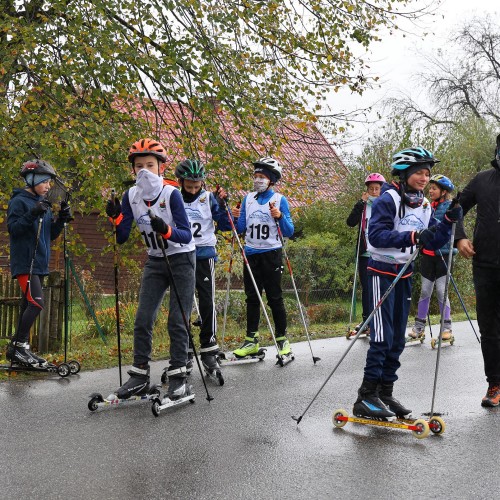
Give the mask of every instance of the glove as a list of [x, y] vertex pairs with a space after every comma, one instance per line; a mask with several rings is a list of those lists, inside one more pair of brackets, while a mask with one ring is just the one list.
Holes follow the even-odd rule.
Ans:
[[462, 219], [463, 217], [463, 211], [462, 207], [458, 204], [452, 208], [450, 208], [446, 211], [445, 216], [451, 223], [455, 223]]
[[60, 209], [58, 217], [59, 219], [60, 220], [66, 223], [71, 221], [74, 219], [72, 215], [71, 209], [69, 205], [66, 201], [62, 201], [60, 205]]
[[221, 187], [217, 186], [214, 192], [214, 194], [219, 205], [224, 206], [224, 199], [228, 204], [229, 202], [229, 196], [227, 192]]
[[35, 216], [44, 215], [51, 206], [51, 204], [48, 200], [44, 199], [42, 200], [37, 202], [34, 207], [32, 207], [30, 211], [31, 215]]
[[420, 246], [427, 247], [433, 242], [435, 234], [435, 230], [433, 230], [434, 227], [430, 229], [427, 229], [415, 232], [414, 235], [415, 243]]
[[171, 229], [169, 225], [165, 223], [165, 221], [160, 217], [155, 216], [151, 217], [151, 228], [157, 233], [162, 235], [171, 233]]
[[106, 213], [110, 218], [114, 219], [118, 218], [122, 211], [121, 206], [119, 199], [115, 197], [114, 200], [108, 200], [106, 206]]

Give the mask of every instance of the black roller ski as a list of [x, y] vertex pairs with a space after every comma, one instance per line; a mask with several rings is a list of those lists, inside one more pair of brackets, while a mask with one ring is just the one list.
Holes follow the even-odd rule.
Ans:
[[0, 365], [0, 369], [9, 372], [38, 372], [55, 373], [62, 377], [66, 377], [70, 375], [78, 373], [80, 370], [80, 364], [76, 361], [69, 361], [71, 362], [58, 364], [50, 363], [43, 366], [18, 364], [20, 363], [4, 364]]
[[235, 356], [232, 352], [226, 352], [228, 353], [220, 352], [218, 353], [219, 363], [222, 366], [231, 366], [241, 364], [246, 364], [258, 362], [264, 360], [266, 353], [266, 348], [260, 348], [257, 354], [240, 357]]
[[157, 385], [151, 388], [147, 394], [132, 396], [130, 398], [122, 399], [118, 398], [114, 393], [105, 398], [99, 393], [94, 393], [90, 395], [90, 399], [88, 403], [88, 409], [93, 412], [100, 408], [109, 407], [115, 407], [125, 405], [130, 405], [136, 403], [151, 401], [151, 400], [160, 396], [160, 391]]
[[293, 352], [288, 353], [290, 354], [285, 355], [281, 355], [277, 354], [276, 357], [277, 358], [276, 365], [283, 367], [285, 366], [295, 359]]
[[192, 391], [192, 386], [188, 385], [187, 388], [186, 395], [184, 396], [172, 399], [165, 395], [161, 400], [159, 394], [153, 398], [152, 403], [152, 412], [155, 417], [159, 416], [161, 411], [171, 408], [175, 406], [181, 405], [188, 402], [194, 404], [195, 402], [195, 395]]
[[224, 386], [224, 379], [220, 367], [219, 363], [217, 363], [217, 367], [210, 367], [207, 365], [202, 361], [203, 367], [207, 377], [208, 378], [213, 381], [220, 386]]

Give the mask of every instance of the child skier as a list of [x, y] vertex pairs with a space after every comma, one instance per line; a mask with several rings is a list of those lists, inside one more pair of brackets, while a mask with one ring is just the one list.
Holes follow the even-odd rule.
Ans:
[[[128, 157], [137, 183], [125, 192], [121, 204], [117, 198], [107, 202], [106, 214], [116, 222], [117, 243], [122, 244], [128, 239], [134, 219], [143, 237], [148, 255], [142, 275], [138, 306], [134, 327], [134, 355], [133, 366], [128, 372], [130, 379], [116, 391], [116, 396], [121, 399], [148, 393], [150, 378], [149, 362], [151, 358], [153, 326], [166, 291], [174, 282], [178, 291], [182, 307], [186, 313], [191, 311], [194, 291], [195, 267], [195, 248], [182, 198], [178, 189], [164, 182], [163, 174], [167, 157], [165, 150], [160, 142], [148, 138], [139, 140], [131, 146]], [[170, 339], [170, 364], [167, 370], [168, 384], [167, 396], [173, 400], [189, 394], [186, 379], [186, 366], [188, 355], [188, 335], [176, 294], [170, 293], [168, 328]], [[169, 270], [163, 254], [162, 245], [167, 255], [172, 275]], [[150, 212], [156, 216], [151, 219]]]
[[53, 167], [44, 160], [34, 159], [23, 164], [20, 175], [25, 179], [26, 187], [14, 189], [8, 205], [7, 218], [7, 225], [10, 238], [10, 265], [12, 276], [18, 280], [23, 296], [21, 301], [20, 314], [16, 332], [7, 348], [6, 359], [24, 365], [42, 368], [48, 364], [45, 359], [36, 355], [30, 350], [29, 335], [32, 326], [44, 307], [42, 291], [43, 280], [49, 272], [48, 268], [50, 257], [50, 242], [58, 237], [66, 223], [72, 220], [71, 210], [67, 202], [61, 202], [58, 218], [55, 222], [52, 217], [51, 204], [46, 198], [50, 188], [51, 180], [57, 177]]
[[[444, 328], [442, 334], [442, 340], [450, 340], [452, 336], [451, 313], [449, 298], [444, 296], [447, 269], [448, 255], [450, 251], [450, 245], [448, 241], [442, 248], [436, 251], [424, 249], [420, 258], [421, 290], [415, 323], [409, 335], [415, 339], [423, 337], [433, 289], [435, 284], [441, 314], [444, 314]], [[451, 203], [451, 193], [454, 189], [453, 183], [445, 175], [437, 174], [431, 177], [429, 183], [429, 194], [431, 205], [434, 210], [434, 216], [441, 222]]]
[[[399, 177], [399, 181], [385, 186], [380, 197], [374, 202], [368, 232], [368, 250], [371, 254], [368, 265], [368, 273], [371, 279], [370, 298], [372, 310], [383, 295], [417, 246], [428, 248], [441, 248], [450, 236], [452, 223], [461, 217], [461, 206], [448, 209], [442, 222], [432, 217], [432, 208], [422, 192], [429, 181], [431, 168], [437, 162], [432, 153], [421, 147], [416, 147], [403, 150], [393, 155], [392, 174]], [[353, 411], [356, 416], [385, 420], [408, 416], [411, 412], [392, 396], [394, 382], [398, 379], [396, 372], [400, 365], [399, 358], [405, 346], [405, 333], [411, 297], [411, 266], [407, 273], [399, 280], [391, 293], [379, 308], [371, 322], [371, 338], [364, 372], [364, 376]]]
[[245, 252], [259, 291], [256, 291], [246, 267], [244, 269], [244, 283], [247, 307], [247, 328], [245, 340], [241, 347], [232, 352], [238, 359], [258, 354], [259, 350], [258, 328], [260, 317], [260, 306], [259, 295], [265, 290], [275, 325], [276, 337], [280, 356], [291, 357], [291, 348], [286, 336], [287, 320], [282, 294], [281, 279], [283, 268], [281, 243], [276, 225], [277, 220], [283, 236], [288, 237], [293, 235], [294, 228], [286, 198], [282, 195], [274, 192], [272, 188], [281, 178], [282, 168], [276, 160], [270, 157], [264, 157], [253, 163], [254, 169], [254, 191], [247, 194], [243, 200], [241, 208], [232, 208], [232, 215], [237, 221], [237, 233], [245, 233]]
[[[201, 319], [200, 340], [200, 356], [205, 369], [211, 374], [220, 373], [220, 367], [216, 356], [219, 351], [216, 338], [215, 280], [216, 240], [214, 221], [218, 224], [218, 229], [222, 231], [230, 231], [231, 227], [225, 210], [222, 204], [227, 195], [224, 189], [220, 188], [215, 195], [206, 191], [204, 185], [206, 175], [204, 166], [200, 161], [187, 159], [177, 165], [175, 172], [180, 187], [185, 209], [190, 222], [191, 231], [196, 248], [196, 288], [198, 295]], [[192, 361], [188, 361], [188, 369], [192, 365]]]
[[[358, 261], [358, 270], [362, 294], [362, 322], [356, 326], [351, 335], [355, 335], [370, 313], [369, 300], [367, 267], [369, 256], [367, 249], [368, 224], [371, 214], [371, 208], [374, 200], [380, 195], [381, 187], [386, 181], [384, 177], [379, 173], [372, 173], [367, 176], [365, 180], [366, 192], [363, 193], [361, 198], [354, 206], [346, 222], [349, 227], [354, 227], [358, 225], [361, 233], [359, 240], [360, 248], [357, 249]], [[365, 331], [369, 336], [369, 327]]]

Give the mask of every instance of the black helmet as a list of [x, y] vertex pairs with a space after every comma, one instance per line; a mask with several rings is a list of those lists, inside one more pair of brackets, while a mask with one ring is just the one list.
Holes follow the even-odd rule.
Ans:
[[205, 167], [201, 161], [197, 160], [186, 159], [181, 162], [176, 166], [175, 170], [175, 174], [177, 178], [181, 179], [185, 179], [195, 181], [200, 181], [204, 180], [206, 176], [205, 171]]
[[20, 175], [25, 178], [30, 173], [37, 175], [37, 174], [48, 175], [53, 179], [57, 176], [55, 171], [53, 167], [47, 162], [43, 160], [38, 159], [34, 159], [28, 161], [23, 164]]

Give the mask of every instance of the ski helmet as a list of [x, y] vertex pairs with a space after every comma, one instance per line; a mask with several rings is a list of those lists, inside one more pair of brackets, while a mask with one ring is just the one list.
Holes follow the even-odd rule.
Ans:
[[175, 174], [177, 178], [181, 179], [185, 179], [193, 181], [200, 181], [204, 180], [206, 176], [204, 164], [198, 160], [185, 159], [176, 166], [175, 170]]
[[143, 138], [133, 143], [130, 148], [128, 158], [129, 162], [133, 164], [136, 157], [140, 156], [144, 156], [151, 155], [156, 157], [162, 163], [166, 163], [167, 157], [166, 152], [164, 146], [158, 141], [151, 139], [147, 138]]
[[417, 167], [425, 165], [430, 169], [434, 166], [435, 163], [439, 162], [430, 151], [427, 150], [420, 146], [404, 149], [398, 152], [393, 155], [392, 170], [392, 175], [397, 175], [401, 177], [407, 178], [408, 174], [407, 170], [413, 167]]
[[260, 172], [269, 177], [271, 183], [275, 184], [281, 178], [282, 174], [282, 168], [279, 164], [277, 160], [271, 157], [264, 157], [253, 163], [254, 168], [254, 172]]
[[384, 176], [379, 173], [372, 173], [367, 176], [364, 183], [367, 185], [370, 183], [374, 183], [373, 182], [382, 184], [386, 182]]
[[52, 179], [57, 176], [55, 171], [53, 167], [47, 162], [43, 160], [38, 159], [34, 159], [28, 161], [24, 163], [21, 169], [20, 175], [25, 178], [28, 174], [41, 175], [48, 175]]
[[436, 174], [431, 177], [429, 182], [437, 184], [440, 188], [445, 190], [449, 192], [451, 192], [455, 189], [453, 184], [449, 178], [441, 174]]

